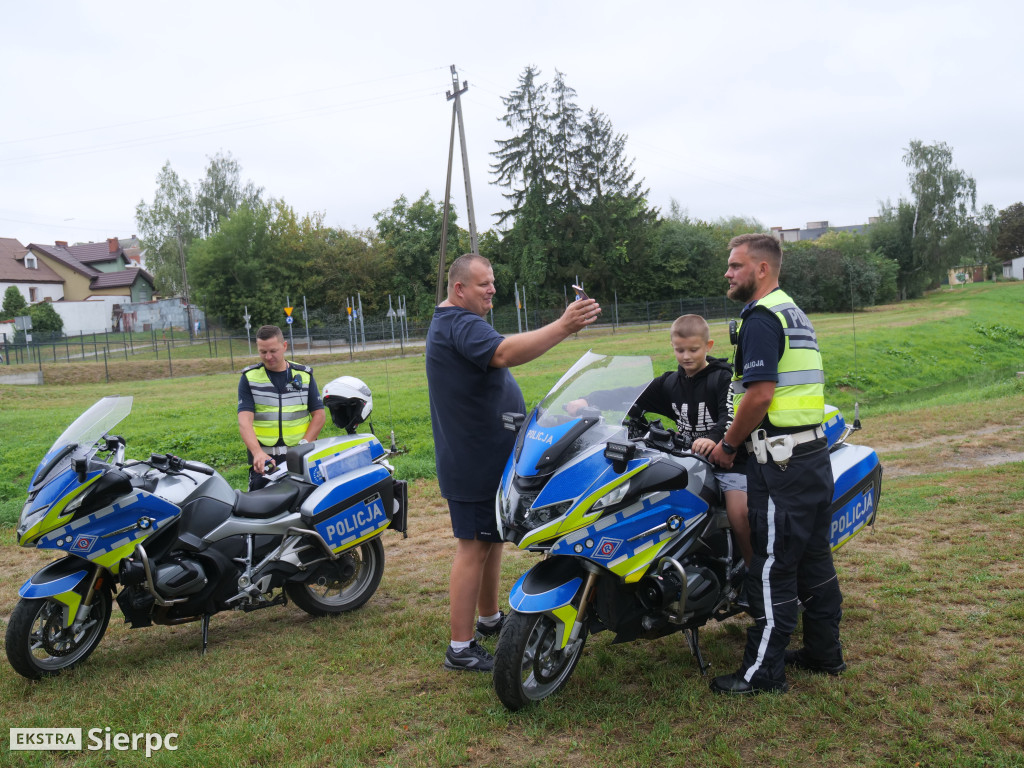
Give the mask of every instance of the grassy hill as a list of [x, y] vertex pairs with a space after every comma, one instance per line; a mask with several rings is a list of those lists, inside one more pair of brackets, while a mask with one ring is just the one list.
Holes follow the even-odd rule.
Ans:
[[[401, 474], [412, 479], [410, 536], [384, 535], [387, 564], [380, 589], [361, 610], [332, 620], [313, 620], [291, 605], [258, 612], [217, 614], [212, 621], [209, 653], [199, 656], [199, 624], [131, 630], [116, 615], [92, 658], [72, 673], [30, 685], [0, 662], [0, 727], [74, 727], [179, 734], [175, 752], [9, 753], [8, 762], [25, 765], [478, 766], [781, 766], [786, 765], [1005, 768], [1024, 766], [1024, 463], [960, 464], [974, 449], [997, 442], [1019, 453], [1024, 422], [1024, 386], [1014, 373], [1024, 369], [1024, 284], [997, 284], [938, 292], [922, 300], [845, 316], [814, 316], [822, 343], [832, 403], [862, 403], [863, 442], [887, 449], [878, 525], [840, 549], [836, 562], [845, 599], [842, 634], [849, 670], [840, 680], [793, 673], [789, 694], [735, 702], [711, 695], [680, 635], [613, 646], [606, 632], [592, 637], [573, 677], [561, 694], [513, 716], [498, 704], [488, 676], [448, 673], [440, 668], [447, 637], [447, 577], [454, 549], [447, 514], [435, 483], [422, 357], [316, 365], [319, 382], [354, 373], [374, 389], [374, 424], [382, 438], [392, 429], [411, 452], [394, 460]], [[105, 394], [133, 394], [136, 408], [120, 428], [131, 456], [166, 450], [221, 467], [238, 487], [244, 482], [244, 461], [235, 421], [236, 372], [163, 381], [0, 388], [0, 628], [18, 600], [17, 589], [50, 555], [13, 546], [13, 529], [30, 473], [47, 447], [83, 409]], [[582, 351], [654, 355], [656, 370], [673, 366], [665, 328], [649, 333], [583, 334], [515, 373], [530, 403], [540, 397]], [[742, 653], [747, 619], [738, 617], [702, 630], [702, 644], [713, 675], [733, 671]], [[504, 593], [537, 556], [506, 548], [502, 574]], [[724, 325], [713, 327], [719, 355], [728, 349]]]

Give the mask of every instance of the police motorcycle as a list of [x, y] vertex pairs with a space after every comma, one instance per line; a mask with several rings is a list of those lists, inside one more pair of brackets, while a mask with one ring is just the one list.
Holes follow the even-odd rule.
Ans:
[[376, 592], [386, 563], [381, 537], [386, 528], [406, 534], [407, 486], [395, 478], [388, 454], [374, 435], [354, 432], [372, 410], [372, 396], [364, 383], [353, 377], [341, 377], [324, 386], [324, 400], [335, 424], [349, 433], [288, 448], [286, 465], [271, 474], [269, 486], [246, 494], [235, 490], [209, 465], [153, 452], [148, 459], [125, 459], [126, 440], [111, 430], [131, 413], [132, 397], [103, 397], [71, 424], [46, 453], [32, 477], [16, 534], [18, 544], [63, 554], [24, 582], [6, 631], [6, 654], [15, 671], [31, 680], [54, 674], [82, 663], [100, 643], [111, 615], [114, 597], [131, 628], [201, 621], [203, 650], [207, 648], [210, 616], [228, 609], [248, 611], [292, 602], [315, 617], [357, 610]]
[[[545, 557], [517, 580], [508, 596], [511, 609], [496, 647], [493, 683], [498, 697], [509, 710], [518, 710], [563, 688], [580, 660], [588, 634], [610, 629], [616, 643], [683, 633], [702, 673], [708, 672], [699, 643], [699, 630], [711, 620], [723, 620], [741, 611], [738, 600], [745, 570], [710, 463], [694, 452], [680, 435], [630, 409], [654, 375], [648, 357], [609, 357], [588, 352], [566, 373], [530, 415], [504, 414], [505, 426], [519, 433], [505, 470], [495, 504], [503, 539]], [[829, 406], [824, 422], [836, 486], [832, 512], [831, 542], [834, 550], [874, 521], [882, 468], [873, 449], [845, 442], [859, 422], [847, 427], [841, 413]], [[621, 398], [621, 407], [600, 409], [587, 407], [571, 416], [570, 402], [607, 400], [609, 391]]]

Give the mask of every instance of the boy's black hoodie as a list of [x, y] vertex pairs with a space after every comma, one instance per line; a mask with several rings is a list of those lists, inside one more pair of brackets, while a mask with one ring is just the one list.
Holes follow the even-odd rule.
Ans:
[[733, 418], [731, 385], [732, 367], [726, 360], [709, 356], [705, 367], [693, 376], [687, 376], [681, 366], [675, 371], [670, 371], [653, 380], [637, 400], [636, 407], [672, 418], [676, 422], [679, 432], [693, 441], [699, 438], [706, 438], [718, 442], [723, 438]]

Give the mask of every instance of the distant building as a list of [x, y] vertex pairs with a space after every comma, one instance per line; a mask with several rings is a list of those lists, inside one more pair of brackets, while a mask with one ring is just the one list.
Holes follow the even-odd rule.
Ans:
[[777, 234], [783, 243], [810, 240], [816, 240], [828, 232], [851, 232], [857, 234], [864, 234], [870, 226], [878, 222], [878, 217], [870, 217], [867, 224], [840, 226], [830, 226], [828, 220], [808, 222], [805, 229], [794, 228], [772, 227], [771, 231]]
[[34, 257], [48, 265], [64, 282], [64, 299], [78, 301], [104, 296], [122, 296], [131, 301], [148, 301], [153, 298], [154, 282], [153, 277], [128, 256], [117, 238], [110, 238], [104, 242], [69, 246], [66, 241], [56, 241], [54, 246], [32, 243], [27, 246], [28, 250]]
[[1003, 278], [1024, 280], [1024, 257], [1017, 257], [1003, 262], [1002, 266]]
[[973, 264], [971, 265], [963, 265], [950, 268], [947, 273], [947, 282], [951, 286], [983, 282], [987, 279], [987, 266], [983, 264]]
[[58, 274], [16, 239], [12, 238], [0, 238], [0, 300], [10, 286], [16, 286], [27, 302], [31, 304], [43, 301], [61, 301], [64, 297], [64, 281]]

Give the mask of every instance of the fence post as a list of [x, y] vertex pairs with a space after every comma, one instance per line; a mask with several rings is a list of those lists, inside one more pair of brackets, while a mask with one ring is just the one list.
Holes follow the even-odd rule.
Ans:
[[104, 350], [103, 358], [104, 362], [105, 373], [106, 383], [109, 383], [110, 379], [109, 378], [109, 373], [106, 350]]
[[230, 334], [228, 337], [229, 357], [230, 357], [231, 371], [235, 371], [233, 360], [233, 353]]
[[167, 339], [167, 355], [169, 371], [169, 377], [173, 379], [173, 373], [171, 357], [171, 348], [170, 339]]

